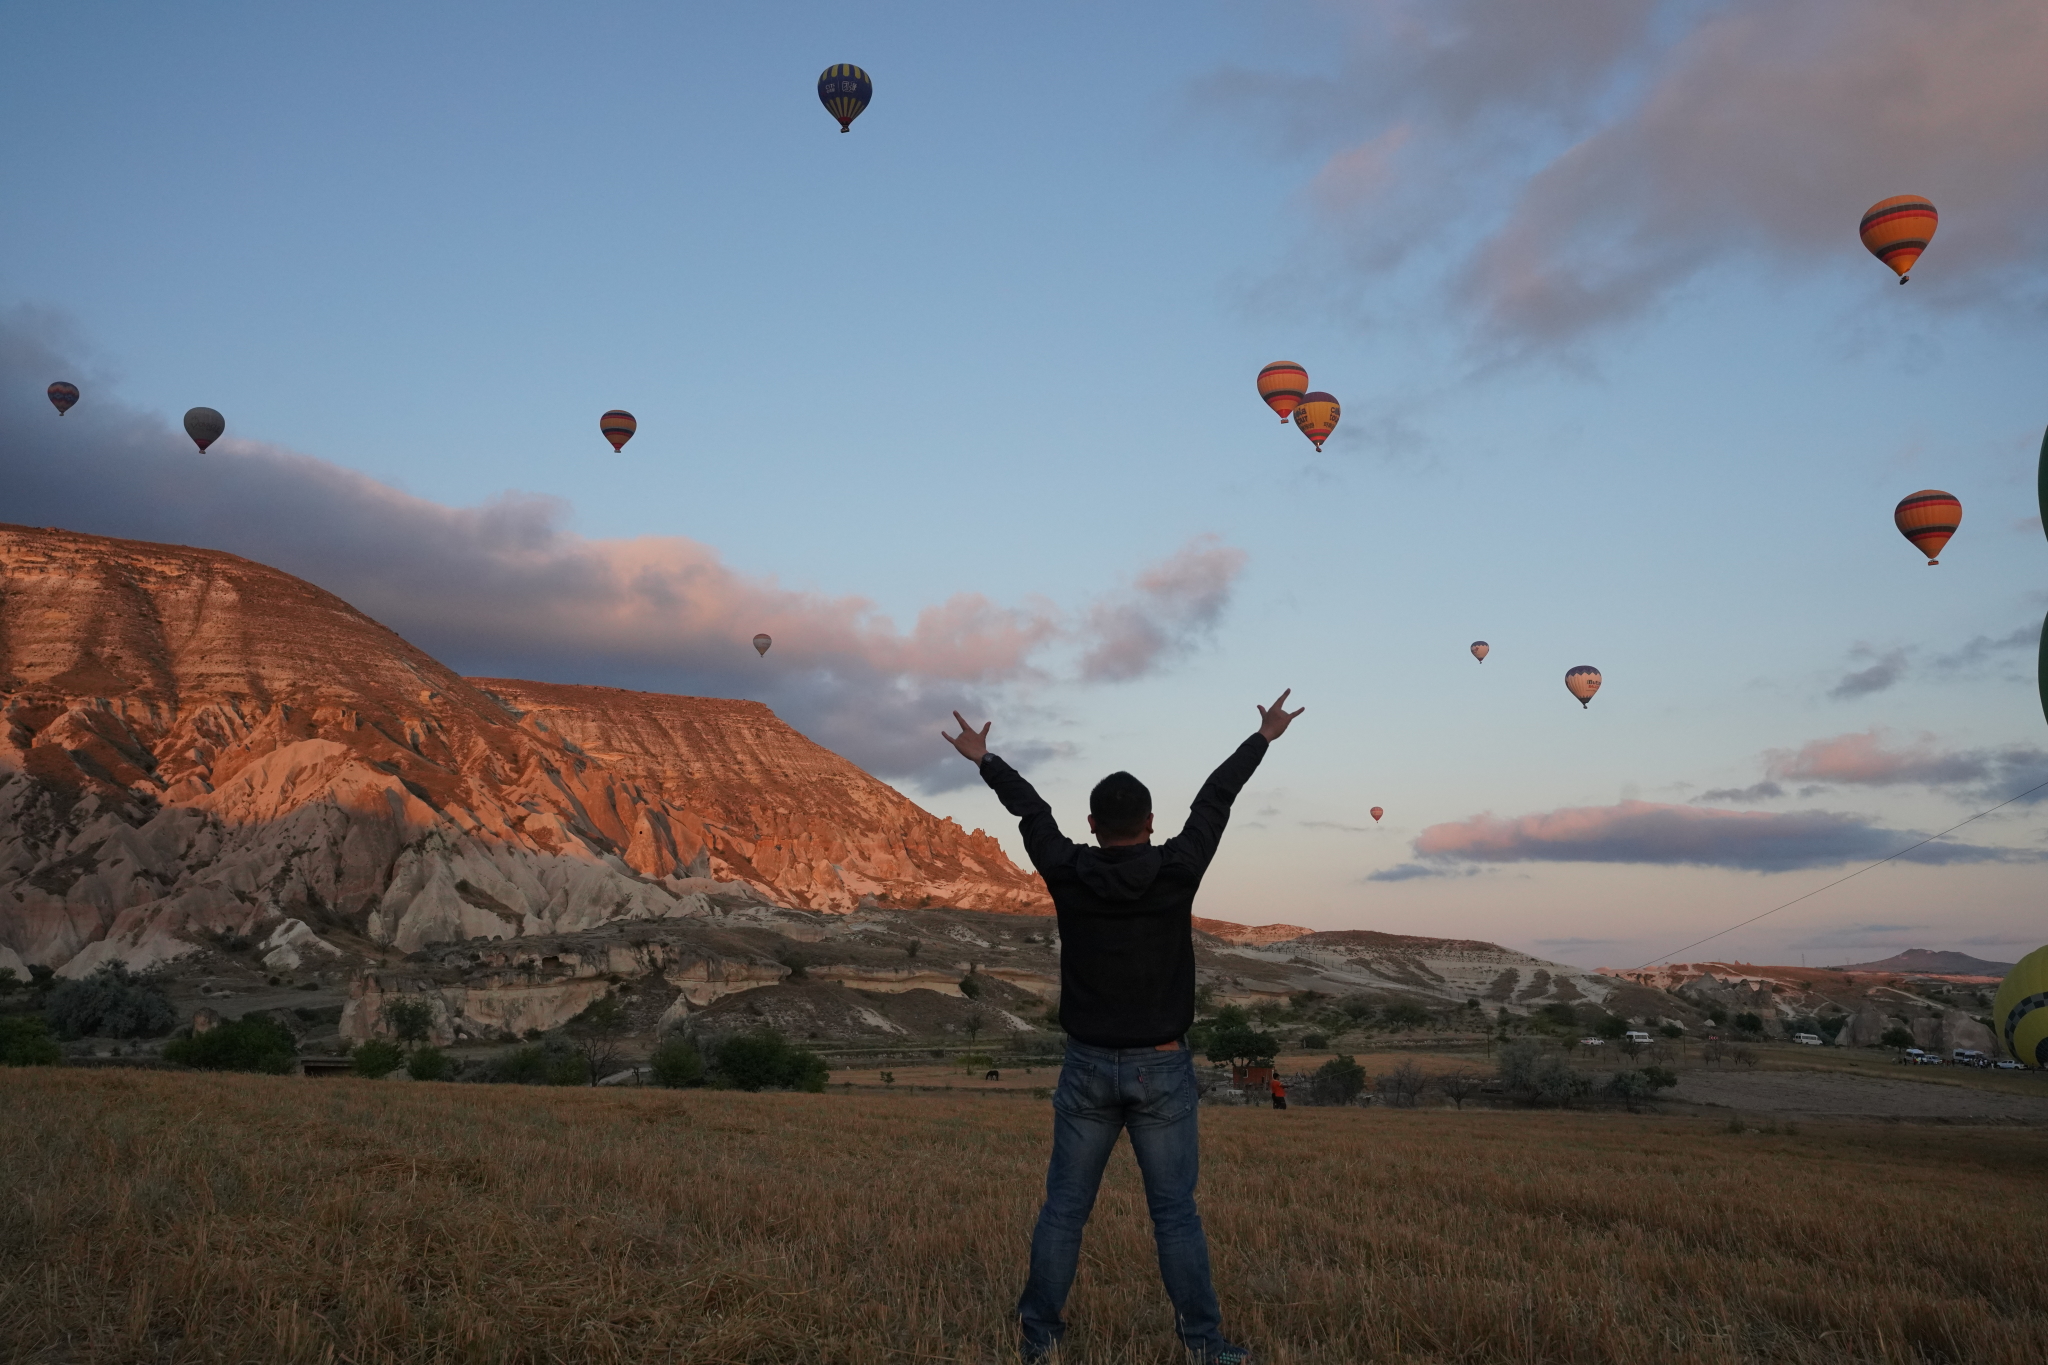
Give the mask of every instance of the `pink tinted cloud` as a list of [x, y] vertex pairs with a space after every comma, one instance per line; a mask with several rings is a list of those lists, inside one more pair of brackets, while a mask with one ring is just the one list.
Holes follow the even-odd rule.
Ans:
[[1310, 199], [1340, 227], [1352, 258], [1367, 275], [1393, 269], [1417, 241], [1450, 242], [1455, 292], [1511, 344], [1563, 339], [1636, 315], [1691, 277], [1747, 254], [1802, 268], [1847, 260], [1883, 279], [1882, 267], [1864, 258], [1854, 232], [1863, 208], [1890, 193], [1925, 193], [1943, 210], [1942, 227], [1923, 269], [1941, 274], [1945, 301], [2040, 301], [2039, 259], [2048, 194], [2048, 104], [2038, 93], [2048, 62], [2048, 7], [2035, 0], [1981, 0], [1939, 7], [1912, 0], [1741, 0], [1709, 7], [1583, 2], [1544, 6], [1392, 0], [1368, 9], [1343, 72], [1327, 83], [1250, 87], [1299, 125], [1356, 129], [1314, 177]]
[[[8, 485], [10, 519], [111, 535], [215, 547], [277, 566], [327, 588], [464, 673], [762, 699], [812, 737], [884, 775], [911, 775], [937, 787], [973, 778], [937, 735], [953, 708], [985, 711], [995, 688], [1044, 676], [1067, 647], [1081, 651], [1083, 681], [1133, 678], [1169, 665], [1218, 622], [1247, 556], [1210, 536], [1137, 573], [1129, 590], [1066, 610], [1041, 601], [1010, 607], [962, 591], [922, 609], [907, 630], [861, 595], [821, 593], [734, 571], [712, 545], [672, 535], [601, 541], [569, 532], [562, 500], [509, 492], [475, 508], [438, 505], [325, 461], [230, 437], [201, 454], [159, 417], [123, 407], [105, 388], [67, 417], [65, 459], [53, 461], [31, 433], [48, 427], [40, 375], [77, 372], [27, 328], [0, 323], [0, 475]], [[764, 630], [775, 642], [765, 659], [748, 642]]]
[[[1724, 810], [1626, 800], [1613, 806], [1572, 808], [1514, 818], [1482, 815], [1425, 829], [1412, 846], [1426, 868], [1476, 863], [1579, 862], [1708, 866], [1777, 872], [1883, 858], [1922, 837], [1909, 831], [1887, 829], [1856, 815], [1819, 811], [1780, 813]], [[1909, 861], [1932, 863], [2003, 861], [2031, 856], [2003, 850], [1938, 840], [1906, 855]], [[1397, 880], [1418, 874], [1398, 869], [1377, 879]]]
[[1170, 558], [1140, 573], [1131, 590], [1099, 602], [1089, 609], [1081, 635], [1088, 643], [1080, 662], [1081, 677], [1089, 681], [1123, 681], [1141, 676], [1193, 648], [1217, 623], [1230, 598], [1231, 591], [1246, 562], [1246, 553], [1208, 534], [1194, 539]]
[[1772, 750], [1765, 753], [1767, 779], [1777, 782], [1803, 782], [1818, 785], [1973, 787], [2007, 795], [2048, 777], [2048, 753], [2028, 744], [1968, 750], [1941, 747], [1930, 734], [1902, 744], [1888, 745], [1883, 730], [1875, 728], [1810, 742], [1797, 750]]

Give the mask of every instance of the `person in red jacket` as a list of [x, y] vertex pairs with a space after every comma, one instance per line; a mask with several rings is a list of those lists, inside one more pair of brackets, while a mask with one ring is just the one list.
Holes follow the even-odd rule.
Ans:
[[1276, 1073], [1270, 1078], [1268, 1087], [1271, 1098], [1272, 1108], [1276, 1110], [1283, 1110], [1287, 1109], [1286, 1088]]

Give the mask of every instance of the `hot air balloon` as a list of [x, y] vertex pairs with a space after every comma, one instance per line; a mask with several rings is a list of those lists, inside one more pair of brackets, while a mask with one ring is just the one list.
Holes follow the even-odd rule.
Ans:
[[76, 385], [63, 381], [50, 383], [47, 390], [47, 396], [62, 417], [78, 400], [80, 392]]
[[184, 428], [202, 453], [210, 446], [225, 431], [225, 419], [218, 411], [208, 407], [195, 407], [188, 410], [183, 419]]
[[754, 636], [752, 642], [753, 646], [761, 656], [765, 656], [772, 644], [772, 637], [764, 632]]
[[600, 431], [618, 453], [637, 431], [637, 422], [631, 413], [621, 410], [609, 410], [600, 417]]
[[[2044, 533], [2048, 533], [2048, 434], [2044, 434], [2037, 470], [2037, 504], [2041, 513]], [[2038, 657], [2037, 682], [2044, 718], [2048, 718], [2048, 619], [2044, 619]]]
[[1319, 451], [1339, 421], [1341, 411], [1339, 402], [1328, 392], [1314, 391], [1303, 395], [1293, 412], [1293, 420]]
[[1369, 812], [1376, 824], [1380, 821], [1384, 812], [1382, 807], [1375, 806], [1371, 808]]
[[1471, 643], [1470, 651], [1477, 661], [1483, 662], [1490, 651], [1490, 647], [1487, 642], [1482, 640]]
[[2048, 1067], [2048, 946], [2027, 953], [2003, 979], [1993, 1002], [1991, 1022], [1994, 1033], [2010, 1057], [2033, 1068]]
[[1922, 196], [1902, 195], [1881, 200], [1866, 211], [1861, 221], [1860, 234], [1862, 242], [1869, 251], [1898, 274], [1901, 285], [1908, 281], [1908, 274], [1928, 245], [1938, 226], [1938, 214], [1934, 206]]
[[1258, 375], [1257, 385], [1260, 396], [1267, 405], [1278, 414], [1283, 426], [1303, 399], [1308, 389], [1308, 375], [1303, 367], [1292, 361], [1277, 361], [1265, 366]]
[[1916, 492], [1901, 500], [1895, 510], [1895, 523], [1901, 533], [1927, 556], [1930, 567], [1939, 563], [1937, 557], [1958, 528], [1962, 512], [1960, 501], [1947, 492], [1929, 489]]
[[1599, 670], [1591, 666], [1581, 665], [1568, 670], [1565, 679], [1565, 684], [1572, 695], [1581, 701], [1583, 709], [1602, 685], [1602, 676]]
[[818, 80], [818, 95], [826, 110], [842, 124], [842, 133], [850, 131], [850, 124], [867, 106], [872, 96], [872, 85], [869, 77], [860, 67], [849, 64], [835, 64], [825, 69]]

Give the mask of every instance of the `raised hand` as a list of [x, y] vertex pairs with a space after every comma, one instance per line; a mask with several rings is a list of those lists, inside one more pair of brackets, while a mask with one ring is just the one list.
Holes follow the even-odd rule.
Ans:
[[961, 730], [960, 735], [947, 735], [942, 728], [942, 736], [964, 757], [978, 764], [987, 753], [987, 737], [992, 726], [992, 721], [985, 724], [978, 732], [971, 728], [957, 710], [952, 713]]
[[1305, 706], [1290, 713], [1284, 709], [1284, 704], [1291, 693], [1291, 688], [1283, 691], [1270, 708], [1261, 706], [1257, 708], [1261, 716], [1261, 722], [1258, 733], [1269, 742], [1276, 740], [1284, 734], [1293, 719], [1305, 711]]

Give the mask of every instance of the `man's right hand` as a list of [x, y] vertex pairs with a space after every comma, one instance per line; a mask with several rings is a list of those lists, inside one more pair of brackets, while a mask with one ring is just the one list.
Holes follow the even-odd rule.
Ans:
[[973, 730], [956, 709], [953, 714], [962, 731], [959, 735], [947, 735], [942, 728], [942, 736], [964, 757], [978, 764], [988, 753], [986, 740], [992, 725], [992, 721], [985, 724], [979, 732]]
[[1262, 706], [1257, 708], [1261, 716], [1261, 722], [1258, 733], [1270, 743], [1283, 735], [1293, 719], [1305, 711], [1305, 706], [1290, 713], [1284, 709], [1284, 704], [1291, 693], [1291, 688], [1284, 691], [1270, 708]]

